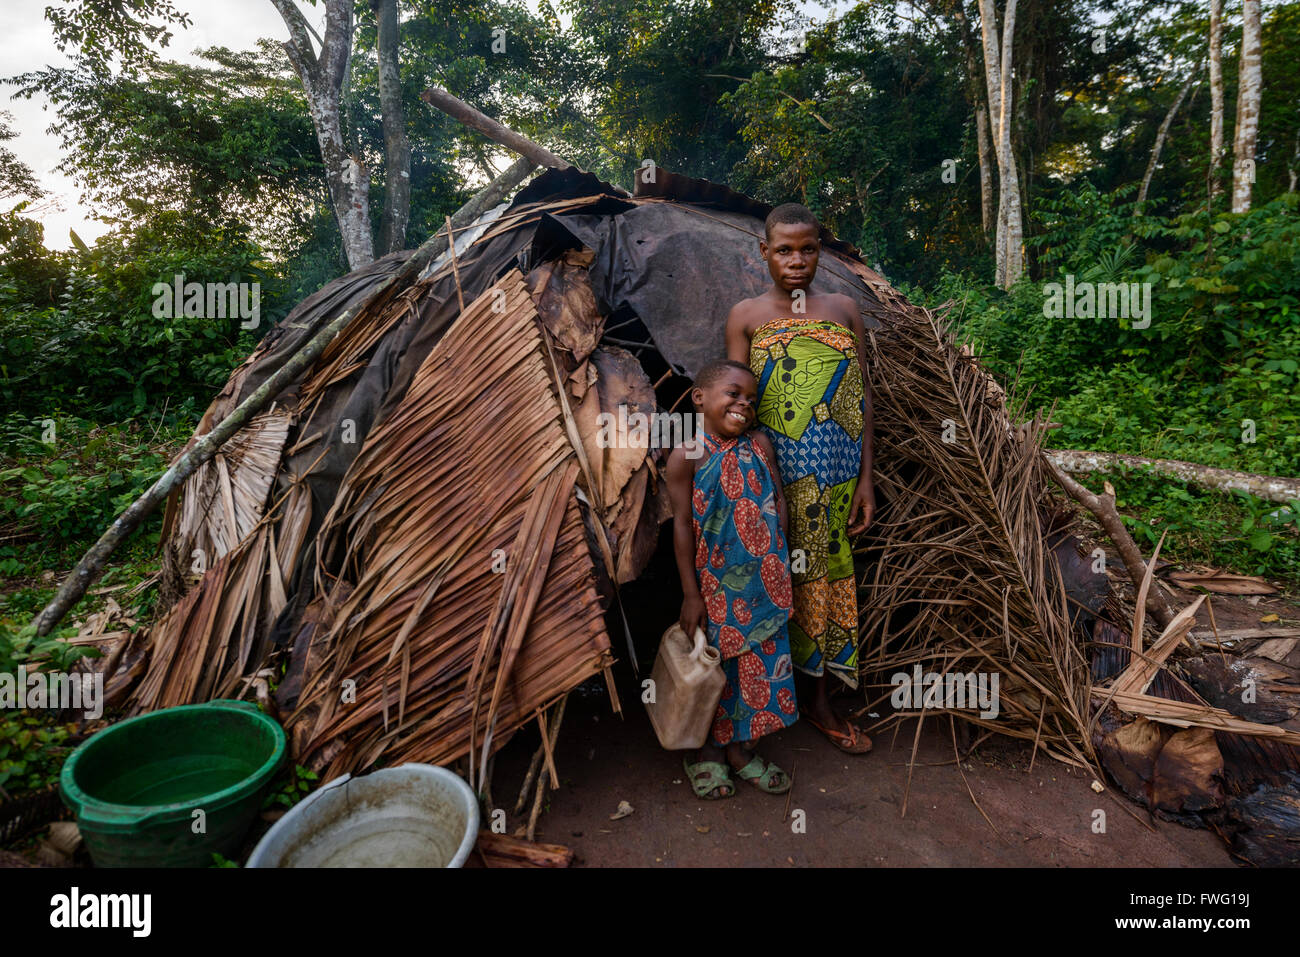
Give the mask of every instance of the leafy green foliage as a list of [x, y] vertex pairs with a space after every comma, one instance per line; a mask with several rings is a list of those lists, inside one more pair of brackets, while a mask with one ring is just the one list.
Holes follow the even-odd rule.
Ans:
[[314, 212], [327, 203], [323, 171], [301, 87], [280, 45], [263, 39], [255, 52], [235, 52], [219, 47], [200, 51], [201, 65], [152, 60], [130, 74], [105, 75], [88, 67], [50, 68], [12, 78], [20, 96], [46, 96], [59, 112], [58, 132], [65, 151], [58, 169], [72, 178], [94, 204], [122, 224], [138, 224], [170, 210], [165, 228], [183, 245], [195, 246], [205, 230], [250, 235], [260, 245], [286, 255], [307, 237]]
[[[0, 202], [18, 197], [39, 198], [45, 192], [39, 185], [30, 167], [24, 163], [8, 148], [0, 145]], [[0, 144], [12, 139], [17, 135], [11, 127], [13, 114], [0, 109]]]
[[860, 246], [870, 263], [888, 263], [891, 274], [931, 278], [947, 258], [950, 265], [964, 266], [966, 249], [981, 247], [978, 163], [973, 119], [966, 97], [963, 71], [956, 68], [950, 36], [925, 27], [909, 27], [893, 13], [860, 4], [838, 21], [809, 33], [805, 51], [796, 62], [753, 76], [718, 101], [738, 117], [748, 153], [729, 178], [736, 187], [774, 205], [791, 200], [807, 204], [837, 236]]
[[183, 28], [192, 24], [190, 18], [167, 0], [63, 0], [61, 5], [46, 7], [45, 16], [52, 26], [55, 43], [60, 50], [73, 51], [101, 73], [107, 73], [114, 63], [130, 70], [150, 57], [152, 45], [166, 46], [172, 37], [171, 26]]
[[[70, 417], [33, 421], [16, 412], [0, 420], [0, 521], [4, 542], [0, 547], [0, 669], [11, 670], [19, 664], [66, 671], [78, 657], [100, 653], [92, 646], [72, 646], [64, 640], [76, 634], [75, 620], [104, 606], [105, 596], [84, 597], [59, 629], [38, 640], [28, 623], [51, 599], [62, 571], [70, 568], [122, 509], [150, 484], [187, 438], [194, 424], [194, 416], [172, 413], [147, 420], [98, 425]], [[156, 514], [119, 549], [100, 582], [127, 605], [120, 588], [139, 584], [158, 568], [153, 546], [162, 517]], [[144, 621], [157, 594], [150, 590], [131, 607], [130, 617]]]
[[[911, 295], [934, 306], [951, 299], [960, 334], [1001, 379], [1031, 393], [1033, 404], [1044, 411], [1055, 403], [1053, 447], [1117, 452], [1275, 475], [1300, 475], [1300, 218], [1296, 214], [1300, 195], [1288, 194], [1242, 215], [1194, 213], [1170, 218], [1146, 213], [1126, 198], [1131, 188], [1104, 195], [1086, 183], [1037, 207], [1039, 263], [1046, 269], [1043, 283], [1025, 279], [1007, 294], [967, 275], [946, 273], [927, 289], [911, 287]], [[1150, 546], [1167, 527], [1188, 555], [1264, 574], [1295, 578], [1300, 569], [1294, 510], [1248, 497], [1196, 492], [1166, 480], [1135, 477], [1121, 501], [1145, 517], [1131, 524], [1138, 543]], [[1063, 282], [1068, 274], [1077, 282], [1151, 283], [1151, 327], [1137, 330], [1127, 319], [1052, 317], [1044, 307], [1046, 281]]]
[[0, 673], [13, 673], [21, 665], [30, 670], [36, 669], [63, 672], [68, 671], [76, 660], [83, 657], [98, 657], [98, 652], [92, 648], [67, 644], [66, 638], [75, 634], [75, 628], [65, 627], [50, 635], [38, 637], [33, 629], [25, 626], [15, 632], [0, 625]]
[[[69, 417], [30, 420], [13, 412], [0, 423], [0, 430], [12, 444], [0, 473], [0, 520], [14, 538], [39, 531], [44, 537], [72, 541], [98, 537], [104, 528], [163, 473], [178, 438], [194, 419], [182, 415], [157, 422], [151, 428], [161, 431], [151, 447], [146, 422], [135, 421], [98, 427], [85, 420]], [[47, 445], [43, 440], [47, 426], [55, 441]], [[21, 464], [6, 465], [17, 452]]]
[[689, 0], [668, 4], [645, 0], [564, 0], [559, 7], [572, 17], [572, 28], [565, 38], [571, 51], [561, 62], [576, 82], [565, 86], [564, 103], [576, 106], [586, 99], [585, 123], [575, 121], [576, 110], [565, 111], [571, 126], [581, 128], [577, 141], [592, 144], [597, 152], [596, 170], [629, 187], [643, 159], [676, 172], [723, 182], [746, 151], [736, 136], [739, 120], [722, 107], [724, 95], [771, 61], [776, 48], [767, 32], [792, 17], [796, 6], [788, 0], [763, 0], [757, 3], [738, 0]]
[[307, 768], [295, 764], [291, 768], [287, 768], [276, 777], [281, 786], [268, 792], [263, 804], [263, 810], [282, 808], [287, 810], [305, 798], [318, 785], [319, 775]]
[[[90, 249], [77, 254], [51, 256], [51, 269], [63, 266], [57, 305], [44, 306], [24, 300], [18, 279], [30, 283], [35, 267], [24, 265], [16, 280], [3, 284], [5, 265], [0, 266], [0, 393], [7, 407], [48, 415], [60, 408], [72, 407], [123, 416], [166, 404], [204, 404], [257, 342], [253, 331], [242, 329], [240, 317], [157, 316], [157, 284], [171, 285], [178, 274], [187, 282], [260, 284], [260, 334], [282, 315], [279, 275], [243, 234], [221, 230], [202, 232], [173, 213], [161, 213], [129, 232], [111, 232]], [[6, 290], [13, 308], [3, 308]]]
[[1108, 477], [1116, 489], [1121, 518], [1141, 549], [1149, 553], [1164, 532], [1169, 532], [1161, 556], [1182, 564], [1199, 563], [1235, 569], [1243, 573], [1291, 581], [1300, 580], [1300, 536], [1296, 527], [1298, 503], [1283, 505], [1262, 501], [1243, 493], [1226, 493], [1199, 489], [1125, 469]]
[[54, 724], [43, 715], [4, 710], [0, 714], [0, 790], [12, 797], [17, 797], [25, 793], [44, 790], [57, 784], [62, 765], [72, 750], [67, 741], [75, 731], [75, 724]]

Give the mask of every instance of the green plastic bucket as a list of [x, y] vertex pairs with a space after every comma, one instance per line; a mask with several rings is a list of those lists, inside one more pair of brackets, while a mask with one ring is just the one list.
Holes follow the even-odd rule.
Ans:
[[206, 704], [179, 706], [137, 716], [104, 729], [83, 743], [63, 765], [60, 780], [62, 798], [75, 814], [80, 831], [95, 864], [100, 867], [178, 867], [211, 865], [214, 851], [228, 857], [237, 852], [285, 755], [286, 737], [280, 726], [251, 703], [221, 699]]

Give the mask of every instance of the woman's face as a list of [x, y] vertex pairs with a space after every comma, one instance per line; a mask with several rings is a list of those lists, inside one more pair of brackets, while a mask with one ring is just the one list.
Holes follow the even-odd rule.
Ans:
[[807, 224], [774, 224], [770, 241], [760, 241], [760, 251], [767, 263], [771, 277], [778, 286], [788, 292], [798, 289], [808, 289], [816, 272], [820, 251], [819, 231], [814, 226]]

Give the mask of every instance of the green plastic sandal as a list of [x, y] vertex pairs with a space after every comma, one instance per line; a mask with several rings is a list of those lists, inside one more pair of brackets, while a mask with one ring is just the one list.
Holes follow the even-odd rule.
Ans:
[[[765, 761], [762, 757], [755, 755], [753, 759], [742, 768], [735, 771], [742, 779], [752, 784], [758, 789], [770, 794], [785, 794], [792, 785], [792, 779], [783, 770], [773, 763]], [[775, 783], [771, 780], [774, 775], [776, 779]]]
[[[728, 767], [724, 763], [704, 761], [691, 765], [689, 758], [683, 757], [683, 766], [696, 797], [705, 800], [721, 800], [735, 795], [735, 788], [730, 779]], [[712, 793], [721, 788], [727, 788], [725, 793]]]

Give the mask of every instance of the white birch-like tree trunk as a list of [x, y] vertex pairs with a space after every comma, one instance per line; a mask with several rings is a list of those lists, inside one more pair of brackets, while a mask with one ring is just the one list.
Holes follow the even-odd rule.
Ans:
[[967, 89], [976, 122], [978, 163], [979, 161], [982, 229], [986, 239], [992, 230], [995, 213], [993, 194], [993, 174], [994, 158], [989, 126], [989, 116], [985, 104], [985, 97], [980, 94], [981, 79], [974, 48], [974, 42], [969, 22], [962, 7], [964, 0], [955, 0], [952, 6], [952, 14], [957, 24], [967, 62]]
[[996, 262], [996, 282], [1002, 289], [1010, 289], [1023, 273], [1023, 230], [1018, 173], [1015, 161], [1011, 131], [1012, 87], [1011, 72], [1016, 0], [1007, 0], [1000, 46], [998, 41], [996, 13], [994, 0], [980, 0], [981, 28], [991, 127], [999, 177], [999, 199], [995, 248]]
[[1249, 211], [1251, 204], [1251, 189], [1255, 171], [1255, 155], [1262, 85], [1261, 64], [1261, 17], [1259, 0], [1243, 0], [1243, 28], [1239, 68], [1239, 77], [1233, 173], [1232, 212], [1239, 213]]
[[978, 102], [975, 108], [979, 160], [982, 227], [986, 239], [993, 229], [995, 213], [993, 170], [995, 162], [989, 127], [989, 118], [982, 102]]
[[1210, 163], [1208, 175], [1210, 205], [1212, 210], [1215, 198], [1222, 192], [1222, 184], [1218, 176], [1223, 156], [1224, 98], [1222, 62], [1222, 14], [1223, 0], [1209, 0], [1209, 70], [1211, 103], [1210, 148]]
[[1295, 146], [1290, 164], [1288, 166], [1288, 192], [1295, 192], [1297, 187], [1298, 172], [1300, 172], [1300, 130], [1297, 130], [1295, 141]]
[[1199, 71], [1199, 65], [1194, 73], [1187, 78], [1159, 128], [1137, 198], [1138, 203], [1143, 202], [1147, 196], [1149, 187], [1155, 171], [1159, 164], [1160, 156], [1170, 128], [1177, 112], [1192, 86]]
[[369, 209], [369, 173], [359, 158], [348, 154], [344, 144], [340, 114], [342, 88], [351, 51], [353, 27], [353, 6], [350, 0], [324, 0], [327, 22], [319, 57], [312, 47], [308, 24], [293, 0], [271, 0], [290, 31], [290, 39], [283, 44], [303, 86], [326, 173], [327, 186], [341, 233], [344, 250], [350, 267], [356, 269], [374, 260]]

